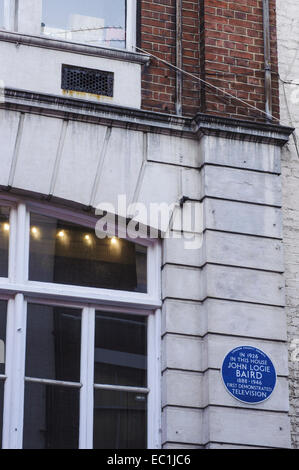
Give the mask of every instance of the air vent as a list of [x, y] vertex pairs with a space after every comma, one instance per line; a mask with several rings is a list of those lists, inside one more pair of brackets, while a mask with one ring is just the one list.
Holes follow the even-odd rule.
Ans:
[[64, 65], [62, 67], [62, 89], [64, 90], [75, 91], [100, 95], [111, 97], [113, 97], [114, 73], [110, 72]]

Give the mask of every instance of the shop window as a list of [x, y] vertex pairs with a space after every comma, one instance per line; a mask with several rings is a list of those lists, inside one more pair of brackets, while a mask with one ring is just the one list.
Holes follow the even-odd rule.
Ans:
[[0, 203], [0, 243], [2, 268], [0, 280], [0, 342], [7, 353], [0, 365], [0, 438], [4, 448], [47, 449], [105, 448], [118, 449], [153, 448], [159, 446], [159, 383], [160, 371], [158, 346], [161, 297], [160, 290], [160, 259], [159, 243], [149, 240], [137, 241], [117, 238], [112, 236], [100, 239], [95, 236], [96, 218], [47, 205], [16, 200]]
[[[93, 402], [93, 447], [97, 449], [126, 449], [147, 448], [147, 397], [148, 393], [147, 364], [147, 317], [100, 311], [75, 309], [67, 307], [27, 303], [27, 323], [23, 445], [24, 449], [74, 449], [79, 447], [80, 425], [80, 415], [88, 415], [88, 408]], [[86, 345], [89, 351], [88, 356], [94, 356], [94, 378], [87, 388], [86, 377], [87, 363], [84, 349]], [[88, 329], [82, 329], [82, 314], [90, 322], [95, 324], [95, 334], [93, 338], [89, 337]], [[88, 391], [84, 394], [85, 398], [80, 400], [81, 390], [85, 387]]]

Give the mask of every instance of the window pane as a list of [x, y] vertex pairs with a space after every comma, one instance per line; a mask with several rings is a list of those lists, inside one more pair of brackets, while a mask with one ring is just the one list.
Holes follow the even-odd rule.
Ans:
[[85, 228], [78, 225], [43, 216], [31, 214], [31, 223], [30, 252], [29, 280], [99, 288], [104, 288], [140, 292], [146, 292], [147, 254], [146, 248], [122, 239], [111, 238], [100, 239], [96, 237], [94, 230]]
[[42, 33], [62, 40], [67, 40], [99, 46], [125, 48], [126, 7], [126, 0], [62, 0], [43, 0], [43, 14]]
[[96, 317], [95, 342], [95, 383], [100, 384], [122, 385], [131, 386], [146, 387], [147, 383], [147, 319], [143, 317], [139, 316], [116, 314], [97, 312]]
[[26, 376], [29, 377], [75, 382], [80, 382], [81, 316], [81, 312], [77, 310], [61, 307], [46, 306], [29, 304], [27, 318], [27, 340], [26, 363]]
[[0, 383], [0, 449], [2, 449], [2, 437], [3, 419], [3, 414], [4, 396], [4, 381], [1, 380]]
[[133, 393], [95, 390], [95, 397], [94, 422], [94, 449], [145, 449], [147, 446], [147, 426], [146, 422], [147, 410], [147, 399], [145, 395]]
[[0, 301], [0, 374], [5, 374], [5, 355], [6, 335], [7, 312], [7, 302], [5, 301]]
[[0, 207], [0, 277], [8, 277], [8, 259], [9, 237], [9, 228], [10, 230], [9, 221], [9, 209], [4, 207]]
[[25, 388], [23, 447], [25, 449], [77, 449], [79, 438], [79, 399], [80, 391], [75, 389], [65, 388], [36, 383], [26, 383]]

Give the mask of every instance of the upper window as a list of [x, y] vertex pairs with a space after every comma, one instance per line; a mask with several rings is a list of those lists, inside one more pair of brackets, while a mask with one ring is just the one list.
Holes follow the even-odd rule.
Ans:
[[99, 46], [122, 48], [126, 48], [126, 0], [65, 0], [43, 0], [42, 33], [48, 36], [59, 39]]

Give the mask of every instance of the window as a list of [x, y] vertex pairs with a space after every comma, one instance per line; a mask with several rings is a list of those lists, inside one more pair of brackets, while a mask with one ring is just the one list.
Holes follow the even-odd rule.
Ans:
[[47, 36], [59, 39], [99, 46], [118, 48], [132, 47], [131, 29], [136, 19], [136, 14], [133, 9], [136, 5], [136, 1], [128, 0], [86, 0], [83, 2], [80, 0], [65, 0], [62, 2], [59, 0], [43, 0], [42, 33]]
[[[99, 449], [141, 449], [146, 447], [147, 430], [146, 425], [147, 397], [147, 324], [146, 318], [131, 315], [113, 314], [97, 311], [95, 327], [94, 384], [94, 448]], [[140, 387], [139, 391], [130, 390], [127, 386]], [[110, 390], [105, 390], [104, 384], [110, 384]], [[118, 386], [123, 387], [118, 391]]]
[[[76, 449], [79, 445], [79, 419], [81, 346], [81, 311], [75, 309], [45, 305], [37, 305], [29, 303], [27, 313], [26, 364], [25, 368], [26, 382], [25, 388], [24, 427], [23, 448], [28, 449]], [[65, 382], [73, 382], [72, 386], [65, 387]]]
[[0, 363], [0, 437], [4, 448], [46, 449], [107, 448], [116, 449], [159, 448], [160, 408], [159, 384], [160, 376], [159, 354], [160, 290], [160, 252], [158, 244], [149, 240], [137, 241], [114, 238], [98, 239], [95, 234], [95, 218], [48, 205], [14, 200], [0, 199], [0, 234], [1, 263], [0, 292], [0, 344], [6, 344], [5, 365]]
[[114, 237], [101, 240], [96, 237], [94, 229], [82, 227], [76, 224], [32, 213], [31, 218], [30, 243], [29, 274], [29, 280], [82, 286], [140, 292], [146, 292], [147, 264], [147, 248], [122, 239], [118, 239]]

